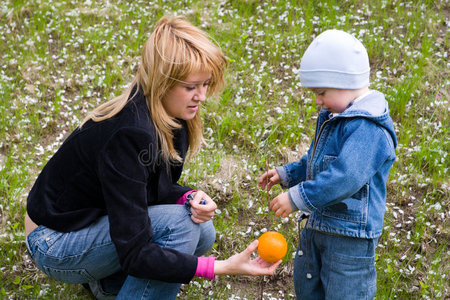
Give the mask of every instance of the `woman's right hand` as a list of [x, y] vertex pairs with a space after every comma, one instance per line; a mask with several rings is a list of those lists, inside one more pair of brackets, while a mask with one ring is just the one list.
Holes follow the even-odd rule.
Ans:
[[267, 185], [267, 191], [271, 191], [270, 190], [274, 185], [279, 184], [281, 183], [281, 179], [276, 169], [272, 169], [267, 172], [264, 173], [260, 178], [258, 182], [259, 187], [264, 190], [266, 187]]
[[190, 213], [191, 211], [191, 219], [196, 223], [201, 223], [209, 221], [214, 215], [217, 208], [217, 204], [203, 191], [198, 191], [191, 194], [195, 197], [191, 200], [188, 200], [191, 206]]
[[259, 256], [255, 259], [251, 259], [252, 252], [255, 252], [258, 246], [258, 240], [255, 240], [242, 252], [234, 255], [229, 258], [225, 260], [216, 260], [214, 266], [214, 273], [217, 275], [223, 274], [232, 275], [250, 275], [254, 276], [261, 275], [272, 275], [277, 267], [281, 263], [281, 259], [277, 262], [273, 263], [268, 262], [264, 260]]

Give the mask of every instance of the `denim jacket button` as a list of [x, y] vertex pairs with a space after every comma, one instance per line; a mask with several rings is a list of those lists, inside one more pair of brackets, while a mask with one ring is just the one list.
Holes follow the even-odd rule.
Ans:
[[301, 250], [298, 251], [298, 256], [303, 256], [303, 251]]
[[48, 236], [45, 240], [48, 242], [50, 239]]

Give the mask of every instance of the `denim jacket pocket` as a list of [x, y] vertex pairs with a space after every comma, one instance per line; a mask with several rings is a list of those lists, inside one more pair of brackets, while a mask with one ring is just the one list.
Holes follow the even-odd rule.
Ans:
[[333, 160], [334, 161], [337, 157], [338, 156], [330, 155], [324, 155], [324, 157], [322, 161], [322, 166], [320, 171], [323, 171], [329, 168], [329, 166]]
[[334, 155], [324, 155], [323, 159], [319, 159], [318, 162], [313, 165], [311, 169], [311, 173], [308, 173], [308, 179], [312, 179], [319, 173], [328, 169], [330, 164], [338, 157]]
[[336, 204], [326, 207], [322, 209], [322, 214], [325, 216], [346, 221], [358, 223], [363, 224], [367, 224], [368, 203], [369, 193], [369, 184], [365, 184], [359, 191], [350, 197]]

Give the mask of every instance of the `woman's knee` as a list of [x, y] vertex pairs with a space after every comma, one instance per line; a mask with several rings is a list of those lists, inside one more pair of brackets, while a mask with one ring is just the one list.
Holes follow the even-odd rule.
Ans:
[[194, 223], [191, 219], [188, 211], [182, 205], [161, 205], [157, 206], [149, 207], [149, 215], [151, 220], [153, 233], [152, 241], [164, 248], [170, 248], [185, 253], [193, 254], [194, 253], [201, 235], [201, 230], [199, 224]]
[[212, 247], [215, 241], [216, 237], [216, 233], [212, 220], [207, 221], [207, 222], [199, 224], [200, 230], [200, 235], [197, 247], [195, 251], [194, 255], [199, 256], [206, 254]]
[[202, 255], [208, 252], [215, 242], [216, 234], [214, 226], [211, 220], [203, 223], [194, 223], [191, 218], [189, 211], [184, 205], [161, 205], [149, 207], [149, 215], [152, 223], [153, 235], [153, 242], [157, 243], [162, 247], [174, 249], [185, 253], [194, 254], [198, 256]]

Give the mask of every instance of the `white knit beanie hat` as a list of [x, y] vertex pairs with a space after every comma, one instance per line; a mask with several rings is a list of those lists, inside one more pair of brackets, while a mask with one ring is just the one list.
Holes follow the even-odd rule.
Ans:
[[302, 87], [319, 88], [359, 89], [369, 85], [370, 68], [368, 54], [361, 42], [351, 35], [343, 31], [334, 29], [325, 31], [316, 37], [307, 49], [302, 57], [299, 74]]

